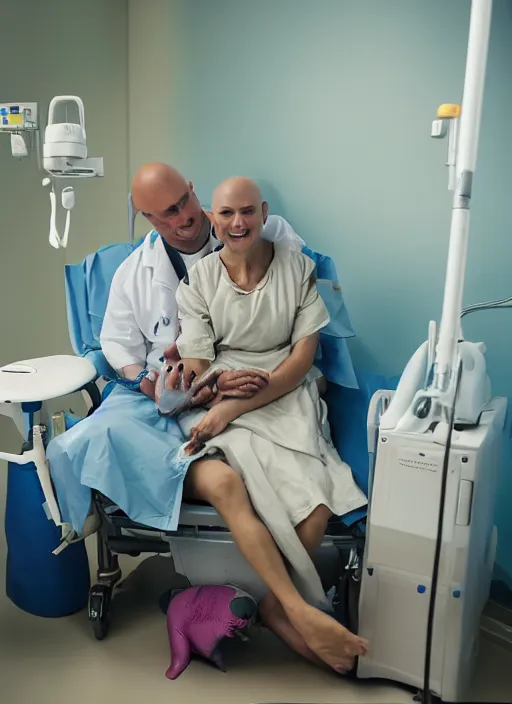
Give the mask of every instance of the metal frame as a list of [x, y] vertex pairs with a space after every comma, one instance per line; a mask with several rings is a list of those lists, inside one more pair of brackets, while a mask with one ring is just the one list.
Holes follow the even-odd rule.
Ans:
[[[171, 546], [168, 537], [200, 537], [205, 534], [222, 533], [228, 538], [232, 535], [218, 514], [212, 514], [211, 507], [206, 504], [194, 505], [194, 524], [181, 523], [175, 532], [163, 531], [132, 521], [109, 499], [100, 493], [93, 490], [93, 503], [101, 521], [97, 536], [97, 557], [98, 561], [97, 582], [91, 587], [88, 610], [94, 633], [98, 640], [104, 639], [108, 633], [110, 625], [110, 613], [114, 589], [122, 577], [118, 555], [138, 556], [143, 553], [171, 554]], [[351, 630], [357, 632], [357, 615], [362, 559], [365, 537], [361, 527], [365, 519], [348, 528], [337, 518], [333, 518], [329, 523], [325, 538], [337, 549], [339, 556], [339, 569], [333, 606], [336, 618]], [[124, 531], [144, 531], [144, 536], [126, 535]], [[201, 513], [204, 517], [205, 525], [200, 525]]]

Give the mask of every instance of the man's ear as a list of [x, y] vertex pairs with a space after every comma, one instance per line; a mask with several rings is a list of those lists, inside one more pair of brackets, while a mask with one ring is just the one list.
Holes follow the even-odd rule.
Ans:
[[265, 200], [262, 204], [262, 208], [263, 222], [265, 225], [268, 215], [268, 204]]

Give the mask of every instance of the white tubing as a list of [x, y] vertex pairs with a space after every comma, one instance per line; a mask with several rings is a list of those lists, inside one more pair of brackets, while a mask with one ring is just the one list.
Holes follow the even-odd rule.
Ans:
[[70, 210], [67, 210], [66, 213], [65, 229], [63, 237], [60, 240], [60, 245], [62, 248], [66, 248], [67, 246], [70, 227], [70, 218], [71, 214]]
[[56, 224], [56, 197], [53, 188], [49, 195], [50, 199], [50, 204], [51, 208], [50, 215], [50, 220], [49, 243], [56, 249], [60, 249], [60, 240], [57, 229]]
[[456, 162], [456, 173], [457, 181], [453, 198], [451, 227], [442, 316], [437, 349], [434, 382], [434, 388], [445, 392], [457, 368], [457, 345], [460, 332], [460, 318], [464, 285], [470, 217], [469, 212], [471, 193], [472, 177], [476, 166], [483, 99], [492, 9], [492, 0], [472, 0], [469, 37], [463, 98], [459, 129], [459, 137]]
[[53, 187], [50, 193], [50, 203], [51, 207], [50, 220], [49, 243], [56, 249], [67, 247], [70, 227], [70, 214], [71, 208], [66, 208], [66, 215], [64, 236], [63, 234], [62, 238], [59, 234], [56, 223], [56, 210], [57, 206], [56, 201], [56, 196]]

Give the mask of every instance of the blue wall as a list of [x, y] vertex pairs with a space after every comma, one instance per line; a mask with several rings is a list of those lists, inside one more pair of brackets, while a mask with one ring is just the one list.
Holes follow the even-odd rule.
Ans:
[[[222, 178], [239, 173], [259, 180], [272, 210], [286, 216], [312, 247], [334, 256], [358, 337], [351, 349], [358, 365], [387, 374], [398, 374], [417, 346], [425, 339], [429, 319], [440, 319], [450, 219], [450, 198], [445, 161], [447, 143], [430, 139], [430, 127], [439, 103], [461, 102], [469, 21], [470, 0], [257, 0], [186, 0], [177, 8], [173, 32], [181, 67], [173, 67], [173, 99], [170, 107], [175, 146], [168, 158], [192, 180], [201, 199], [208, 203], [213, 186]], [[507, 207], [512, 196], [510, 120], [512, 113], [512, 2], [495, 0], [479, 160], [476, 175], [465, 303], [512, 295], [512, 228]], [[510, 352], [512, 337], [512, 310], [472, 315], [464, 329], [468, 339], [487, 341], [489, 368], [496, 394], [512, 396]], [[512, 575], [512, 469], [509, 463], [503, 468], [497, 517], [500, 531], [499, 565]]]

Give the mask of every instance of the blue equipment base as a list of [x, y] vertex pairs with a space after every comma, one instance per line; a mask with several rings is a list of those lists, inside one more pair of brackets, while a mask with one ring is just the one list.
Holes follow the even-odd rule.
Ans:
[[54, 618], [70, 615], [86, 607], [90, 588], [90, 570], [84, 541], [70, 545], [58, 556], [51, 553], [60, 544], [61, 530], [46, 515], [43, 508], [44, 498], [34, 464], [20, 465], [9, 462], [8, 471], [5, 528], [7, 543], [6, 593], [13, 603], [26, 612], [37, 616]]

